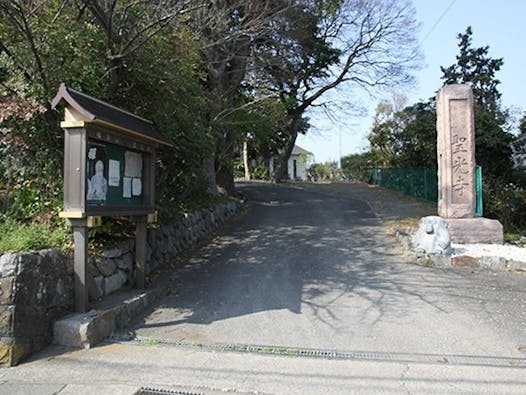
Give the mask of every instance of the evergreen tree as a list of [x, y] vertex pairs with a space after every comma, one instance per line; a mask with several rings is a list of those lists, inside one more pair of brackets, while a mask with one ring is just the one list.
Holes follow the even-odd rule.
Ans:
[[520, 119], [519, 124], [519, 129], [520, 135], [525, 135], [526, 133], [526, 114]]
[[436, 117], [435, 102], [431, 100], [424, 102], [420, 102], [404, 108], [395, 99], [392, 103], [385, 101], [378, 104], [371, 131], [368, 137], [372, 153], [378, 166], [385, 167], [405, 168], [424, 167], [437, 168], [436, 141]]
[[404, 127], [398, 134], [397, 138], [399, 147], [399, 151], [397, 159], [397, 167], [418, 167], [437, 168], [437, 152], [436, 145], [437, 141], [436, 122], [436, 109], [434, 100], [430, 100], [426, 102], [419, 102], [411, 106], [406, 107], [402, 111], [398, 113], [398, 117], [402, 118]]
[[458, 35], [460, 53], [456, 57], [457, 63], [445, 68], [441, 66], [442, 78], [445, 84], [462, 83], [471, 83], [475, 98], [476, 162], [482, 166], [485, 174], [490, 176], [508, 180], [512, 177], [512, 159], [511, 143], [514, 137], [503, 129], [507, 118], [507, 113], [502, 109], [500, 100], [501, 94], [498, 89], [500, 81], [496, 78], [496, 74], [504, 63], [502, 58], [490, 58], [488, 46], [473, 48], [472, 43], [472, 30], [469, 26], [464, 33]]

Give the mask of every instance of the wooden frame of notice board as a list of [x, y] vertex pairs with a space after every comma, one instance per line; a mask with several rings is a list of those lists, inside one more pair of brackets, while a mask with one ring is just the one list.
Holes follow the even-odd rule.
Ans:
[[65, 136], [64, 189], [64, 209], [61, 215], [67, 218], [79, 218], [95, 216], [113, 216], [146, 215], [155, 213], [155, 193], [154, 189], [155, 181], [155, 147], [144, 143], [132, 137], [123, 138], [114, 132], [95, 125], [88, 124], [82, 129], [68, 128]]
[[136, 223], [135, 272], [136, 285], [142, 289], [145, 285], [146, 223], [156, 221], [155, 206], [155, 160], [156, 148], [160, 145], [173, 145], [156, 129], [153, 122], [61, 84], [58, 92], [52, 102], [53, 109], [60, 105], [64, 107], [64, 119], [61, 123], [64, 133], [64, 206], [60, 216], [68, 220], [74, 231], [75, 255], [75, 302], [77, 311], [82, 312], [86, 311], [88, 304], [86, 271], [87, 253], [87, 227], [100, 225], [102, 217], [131, 216]]

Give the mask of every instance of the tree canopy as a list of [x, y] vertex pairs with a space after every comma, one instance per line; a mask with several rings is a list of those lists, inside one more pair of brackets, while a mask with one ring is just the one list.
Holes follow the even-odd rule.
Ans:
[[[472, 29], [468, 27], [465, 33], [458, 35], [459, 52], [456, 63], [448, 67], [441, 67], [443, 84], [468, 83], [473, 87], [475, 102], [476, 160], [478, 165], [482, 166], [486, 175], [510, 179], [512, 170], [511, 155], [511, 143], [513, 136], [504, 129], [508, 116], [507, 112], [502, 108], [500, 100], [501, 96], [497, 74], [503, 64], [503, 59], [489, 57], [489, 46], [472, 48]], [[394, 103], [382, 102], [378, 105], [369, 138], [371, 151], [376, 157], [377, 165], [387, 167], [437, 167], [436, 151], [436, 111], [434, 99], [397, 109]]]
[[502, 58], [493, 58], [489, 56], [489, 46], [473, 48], [472, 43], [472, 27], [467, 27], [465, 33], [458, 35], [459, 54], [457, 56], [457, 63], [446, 68], [441, 67], [443, 84], [460, 83], [470, 83], [473, 89], [475, 100], [475, 133], [476, 151], [475, 155], [477, 163], [483, 167], [485, 174], [509, 180], [511, 179], [513, 166], [511, 144], [514, 137], [508, 132], [504, 128], [508, 115], [501, 105], [501, 94], [498, 88], [500, 82], [496, 76], [504, 62]]
[[[263, 60], [261, 77], [265, 82], [264, 89], [277, 94], [288, 115], [286, 126], [286, 143], [281, 155], [276, 177], [277, 181], [286, 177], [286, 161], [293, 149], [304, 114], [308, 108], [326, 104], [322, 100], [327, 93], [343, 85], [367, 89], [407, 84], [411, 81], [411, 71], [417, 64], [416, 22], [411, 4], [405, 0], [395, 2], [382, 0], [360, 1], [349, 0], [337, 1], [327, 0], [309, 3], [293, 8], [276, 21], [277, 29], [262, 45], [261, 52], [270, 56], [260, 56]], [[283, 63], [282, 58], [288, 59]]]
[[409, 83], [417, 52], [414, 13], [409, 1], [367, 0], [201, 0], [128, 2], [122, 0], [36, 1], [11, 0], [0, 2], [0, 196], [3, 211], [22, 220], [51, 219], [61, 205], [62, 133], [58, 125], [62, 115], [49, 106], [60, 82], [155, 121], [163, 132], [175, 141], [174, 147], [161, 149], [158, 159], [157, 190], [164, 214], [209, 198], [217, 185], [221, 192], [233, 194], [234, 160], [246, 140], [253, 156], [281, 155], [280, 179], [285, 176], [283, 164], [293, 147], [298, 133], [307, 132], [309, 125], [305, 112], [309, 107], [322, 105], [325, 94], [343, 84], [362, 89]]

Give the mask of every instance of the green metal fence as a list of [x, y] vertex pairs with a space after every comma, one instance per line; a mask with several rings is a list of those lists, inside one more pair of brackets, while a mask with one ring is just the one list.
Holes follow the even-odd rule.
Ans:
[[[372, 183], [386, 188], [396, 190], [413, 197], [437, 203], [438, 201], [438, 179], [437, 170], [425, 168], [393, 168], [383, 169], [377, 168], [372, 170], [371, 177]], [[482, 168], [477, 165], [475, 174], [476, 176], [475, 184], [476, 188], [476, 216], [483, 216], [482, 175]]]

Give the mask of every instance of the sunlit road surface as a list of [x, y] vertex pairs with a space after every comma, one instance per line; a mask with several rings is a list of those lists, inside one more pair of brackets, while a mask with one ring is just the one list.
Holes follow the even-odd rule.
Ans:
[[359, 199], [353, 197], [351, 186], [347, 194], [332, 195], [325, 189], [311, 187], [307, 190], [269, 184], [247, 183], [240, 186], [247, 199], [248, 209], [208, 243], [187, 253], [169, 281], [171, 291], [147, 317], [132, 328], [135, 341], [110, 344], [85, 351], [48, 350], [49, 358], [40, 357], [15, 369], [2, 370], [0, 390], [39, 385], [62, 386], [59, 393], [73, 393], [97, 384], [99, 393], [132, 393], [140, 386], [207, 393], [224, 390], [252, 393], [440, 393], [526, 393], [526, 355], [520, 349], [526, 342], [526, 278], [525, 274], [466, 269], [443, 269], [419, 266], [412, 263], [361, 194]]

